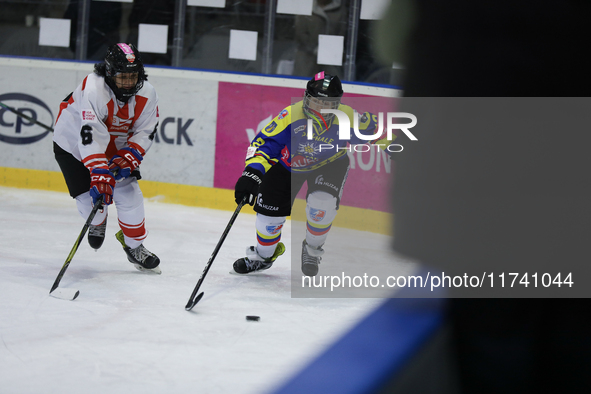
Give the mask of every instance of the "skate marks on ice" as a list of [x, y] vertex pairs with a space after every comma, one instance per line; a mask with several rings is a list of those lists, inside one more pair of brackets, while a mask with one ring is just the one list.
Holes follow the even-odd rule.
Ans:
[[[48, 291], [83, 223], [74, 202], [67, 194], [0, 187], [0, 300], [0, 380], [3, 392], [71, 392], [128, 394], [161, 392], [174, 393], [198, 392], [251, 394], [265, 392], [277, 385], [307, 363], [374, 308], [381, 300], [363, 299], [292, 299], [290, 289], [290, 260], [287, 253], [276, 261], [273, 267], [263, 273], [246, 277], [228, 274], [234, 261], [243, 256], [246, 247], [255, 243], [254, 215], [243, 210], [229, 234], [202, 286], [205, 296], [191, 313], [185, 312], [184, 305], [228, 222], [228, 212], [180, 206], [146, 200], [146, 226], [150, 232], [145, 246], [161, 258], [162, 275], [149, 275], [136, 270], [115, 238], [118, 227], [115, 212], [111, 207], [105, 242], [96, 252], [83, 240], [60, 286], [79, 289], [81, 294], [71, 303], [48, 296]], [[244, 319], [251, 315], [261, 317], [256, 325]], [[290, 243], [289, 226], [285, 226], [284, 243]]]
[[79, 290], [73, 288], [69, 288], [59, 287], [51, 292], [50, 291], [50, 296], [60, 299], [67, 300], [74, 300], [79, 296], [80, 292]]

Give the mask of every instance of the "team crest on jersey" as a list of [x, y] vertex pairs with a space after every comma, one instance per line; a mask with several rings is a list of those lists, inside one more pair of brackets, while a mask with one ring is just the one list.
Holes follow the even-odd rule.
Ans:
[[288, 113], [288, 112], [285, 108], [284, 111], [283, 109], [279, 115], [278, 114], [278, 119], [282, 119], [289, 114]]
[[278, 233], [279, 233], [283, 226], [283, 224], [279, 225], [276, 225], [266, 226], [266, 229], [269, 234], [274, 235]]
[[325, 218], [326, 212], [327, 211], [311, 208], [309, 212], [310, 217], [313, 221], [318, 222]]
[[313, 156], [320, 152], [319, 147], [315, 144], [312, 142], [309, 143], [299, 144], [298, 149], [298, 153], [309, 156]]
[[112, 123], [110, 127], [109, 126], [109, 131], [128, 131], [131, 124], [133, 120], [131, 119], [124, 119], [114, 115], [112, 119]]

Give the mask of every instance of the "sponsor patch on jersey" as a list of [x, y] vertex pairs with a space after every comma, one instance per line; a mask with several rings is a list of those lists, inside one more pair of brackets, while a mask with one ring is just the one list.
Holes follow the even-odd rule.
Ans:
[[96, 121], [97, 118], [93, 110], [91, 109], [81, 110], [81, 116], [83, 121]]
[[303, 156], [298, 154], [293, 157], [291, 161], [291, 167], [294, 168], [303, 168], [313, 164], [317, 162], [318, 160], [319, 159], [315, 159], [307, 158]]
[[310, 217], [313, 221], [318, 222], [325, 218], [326, 213], [327, 212], [323, 210], [319, 210], [312, 208], [310, 210]]
[[273, 122], [266, 126], [265, 131], [265, 132], [269, 133], [273, 131], [277, 126], [277, 124], [274, 120]]
[[276, 206], [272, 206], [264, 204], [263, 200], [262, 195], [263, 194], [259, 193], [257, 199], [257, 205], [267, 210], [272, 211], [278, 211], [279, 209], [280, 208]]
[[278, 233], [279, 233], [283, 226], [283, 224], [279, 225], [266, 226], [266, 229], [269, 234], [274, 235]]
[[250, 158], [254, 157], [254, 156], [256, 152], [256, 147], [248, 147], [247, 152], [246, 159], [250, 159]]
[[291, 166], [290, 160], [291, 156], [291, 154], [286, 145], [282, 150], [281, 153], [281, 161], [289, 167]]
[[294, 133], [297, 133], [306, 129], [306, 125], [301, 125], [294, 129]]
[[285, 108], [284, 111], [283, 109], [279, 115], [278, 114], [278, 119], [282, 119], [289, 114], [288, 113], [288, 112]]

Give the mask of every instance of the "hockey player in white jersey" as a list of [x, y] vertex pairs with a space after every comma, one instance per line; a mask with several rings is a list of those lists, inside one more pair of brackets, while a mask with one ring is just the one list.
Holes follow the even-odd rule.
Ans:
[[140, 177], [139, 166], [153, 142], [159, 120], [157, 95], [153, 86], [149, 83], [138, 50], [131, 44], [119, 43], [108, 48], [104, 61], [95, 65], [94, 72], [86, 76], [82, 82], [61, 104], [55, 127], [53, 141], [55, 157], [62, 171], [70, 194], [76, 201], [79, 213], [86, 219], [99, 198], [103, 196], [104, 208], [97, 213], [89, 228], [88, 241], [92, 248], [98, 249], [102, 246], [105, 236], [109, 204], [115, 203], [120, 230], [116, 235], [117, 240], [121, 243], [129, 260], [137, 269], [160, 273], [160, 259], [142, 245], [148, 234], [145, 225], [143, 196], [137, 181]]
[[[306, 201], [307, 228], [305, 238], [302, 243], [301, 268], [305, 275], [314, 276], [318, 273], [321, 257], [324, 253], [323, 246], [336, 216], [350, 164], [344, 147], [348, 144], [365, 144], [369, 142], [354, 135], [349, 141], [338, 140], [339, 121], [333, 114], [320, 114], [322, 109], [340, 110], [346, 114], [353, 126], [354, 109], [341, 103], [343, 92], [341, 83], [338, 77], [319, 72], [308, 82], [303, 100], [284, 109], [254, 138], [248, 149], [244, 171], [235, 186], [235, 196], [237, 204], [246, 197], [257, 213], [256, 220], [257, 245], [247, 248], [246, 257], [238, 259], [233, 266], [235, 273], [244, 274], [269, 269], [275, 260], [285, 252], [285, 245], [280, 242], [282, 228], [291, 211], [296, 195], [306, 182], [308, 186]], [[371, 143], [385, 147], [391, 142], [383, 134], [375, 135], [378, 121], [376, 115], [366, 112], [358, 116], [359, 132], [376, 138]], [[308, 119], [313, 119], [313, 140], [308, 139]], [[329, 149], [323, 149], [318, 145], [335, 144]]]

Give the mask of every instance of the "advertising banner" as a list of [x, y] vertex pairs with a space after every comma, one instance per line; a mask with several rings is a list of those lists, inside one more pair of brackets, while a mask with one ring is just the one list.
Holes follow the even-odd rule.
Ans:
[[[153, 144], [141, 166], [143, 180], [175, 184], [232, 190], [243, 169], [247, 148], [257, 133], [285, 108], [303, 97], [306, 81], [302, 80], [197, 72], [147, 67], [148, 80], [155, 88], [159, 98], [160, 123]], [[0, 58], [0, 102], [51, 128], [55, 125], [61, 101], [80, 84], [84, 77], [93, 71], [93, 63]], [[19, 116], [4, 107], [0, 107], [0, 167], [61, 172], [53, 156], [52, 131]], [[368, 151], [348, 151], [351, 165], [341, 205], [387, 212], [388, 175], [393, 171], [391, 159], [385, 152], [372, 149]], [[382, 112], [391, 111], [397, 98], [371, 96], [372, 92], [386, 96], [395, 94], [387, 89], [345, 84], [343, 102], [359, 111]], [[361, 98], [365, 100], [359, 105], [354, 101]], [[299, 196], [303, 196], [306, 189], [305, 185]]]
[[[214, 187], [232, 189], [243, 170], [248, 146], [258, 132], [285, 108], [290, 106], [299, 97], [303, 97], [306, 82], [302, 81], [302, 89], [276, 87], [237, 83], [220, 82], [218, 90], [218, 114], [216, 132], [216, 153]], [[373, 147], [367, 147], [358, 151], [352, 148], [348, 153], [351, 165], [341, 203], [342, 205], [388, 212], [389, 210], [387, 199], [392, 163], [388, 154]], [[354, 108], [359, 112], [385, 113], [394, 109], [396, 98], [366, 96], [359, 94], [349, 94], [345, 92], [342, 102]], [[305, 186], [298, 196], [303, 196]], [[363, 106], [356, 109], [356, 104]]]
[[[217, 81], [196, 79], [190, 74], [174, 74], [167, 70], [147, 68], [148, 80], [155, 88], [159, 98], [160, 121], [155, 140], [141, 166], [143, 179], [153, 181], [196, 186], [213, 187], [213, 176], [216, 116], [217, 112]], [[54, 126], [62, 100], [80, 84], [86, 75], [93, 72], [93, 63], [50, 62], [25, 60], [13, 60], [0, 65], [0, 102], [51, 128]], [[42, 170], [61, 172], [53, 156], [52, 132], [47, 129], [0, 106], [0, 167]]]

